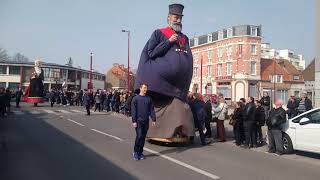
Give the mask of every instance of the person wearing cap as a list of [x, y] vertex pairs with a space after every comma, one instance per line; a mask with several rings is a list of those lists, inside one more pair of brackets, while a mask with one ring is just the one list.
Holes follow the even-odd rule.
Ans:
[[147, 42], [142, 52], [138, 67], [136, 80], [134, 88], [136, 93], [139, 93], [139, 88], [141, 83], [147, 83], [149, 86], [149, 91], [148, 93], [152, 99], [156, 109], [157, 120], [161, 126], [152, 128], [151, 127], [148, 136], [150, 138], [161, 138], [166, 139], [178, 137], [187, 137], [194, 136], [194, 132], [193, 115], [187, 103], [187, 96], [192, 77], [193, 59], [188, 37], [182, 33], [182, 22], [184, 5], [179, 4], [171, 4], [169, 7], [169, 13], [167, 17], [167, 27], [156, 29], [152, 34], [150, 38]]

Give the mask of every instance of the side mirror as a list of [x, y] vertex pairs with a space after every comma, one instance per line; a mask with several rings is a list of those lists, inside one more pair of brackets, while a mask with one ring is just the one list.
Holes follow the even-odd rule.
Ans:
[[303, 118], [299, 121], [300, 126], [301, 125], [305, 125], [309, 123], [310, 123], [310, 119], [305, 117]]

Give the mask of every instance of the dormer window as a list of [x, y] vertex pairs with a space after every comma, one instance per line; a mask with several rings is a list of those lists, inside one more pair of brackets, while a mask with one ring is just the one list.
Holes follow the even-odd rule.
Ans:
[[223, 38], [223, 33], [224, 32], [220, 31], [218, 33], [218, 40], [222, 40]]
[[227, 31], [227, 38], [233, 37], [232, 36], [233, 32], [232, 28], [228, 28]]
[[208, 34], [208, 41], [209, 43], [212, 42], [212, 34]]
[[258, 28], [256, 27], [251, 27], [251, 36], [256, 36], [258, 35], [257, 31], [258, 33]]

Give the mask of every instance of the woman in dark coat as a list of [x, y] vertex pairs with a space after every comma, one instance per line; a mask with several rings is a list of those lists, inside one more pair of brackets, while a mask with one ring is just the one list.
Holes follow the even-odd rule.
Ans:
[[235, 139], [236, 141], [236, 145], [239, 146], [241, 145], [244, 140], [244, 139], [241, 133], [243, 130], [243, 108], [241, 106], [241, 102], [236, 102], [235, 107], [236, 105], [236, 109], [235, 109], [233, 114], [231, 118], [235, 121], [234, 127], [233, 127]]

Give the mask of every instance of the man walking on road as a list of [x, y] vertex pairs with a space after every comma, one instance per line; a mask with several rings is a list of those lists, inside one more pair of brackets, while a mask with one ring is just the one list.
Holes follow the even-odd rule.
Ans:
[[85, 89], [85, 93], [83, 97], [83, 103], [87, 111], [87, 115], [89, 116], [90, 114], [91, 100], [91, 98], [88, 91]]
[[148, 85], [144, 83], [143, 82], [140, 86], [140, 91], [139, 95], [135, 96], [132, 100], [131, 106], [133, 127], [135, 128], [136, 132], [136, 136], [133, 155], [134, 160], [139, 160], [144, 159], [143, 150], [144, 145], [146, 136], [149, 128], [149, 117], [153, 118], [152, 119], [152, 126], [155, 126], [156, 118], [154, 107], [152, 101], [150, 97], [146, 95], [148, 87]]
[[23, 97], [23, 93], [20, 86], [17, 91], [15, 93], [16, 102], [16, 106], [17, 108], [21, 107], [19, 106], [21, 99], [22, 95]]

